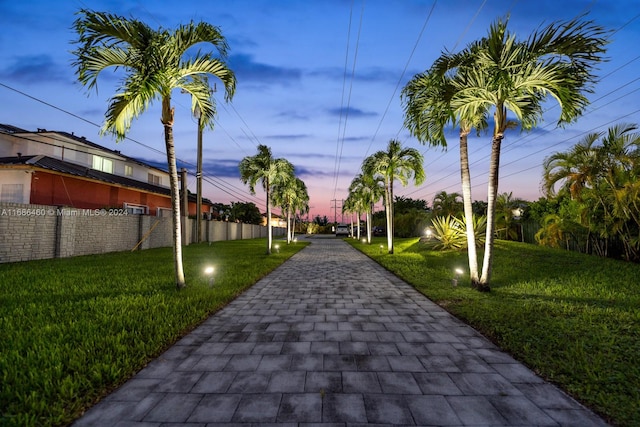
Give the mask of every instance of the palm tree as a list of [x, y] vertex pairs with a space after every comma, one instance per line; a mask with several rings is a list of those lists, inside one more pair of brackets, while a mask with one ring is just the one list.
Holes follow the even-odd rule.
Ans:
[[[482, 271], [478, 284], [479, 290], [488, 290], [491, 275], [495, 226], [495, 205], [498, 187], [498, 178], [501, 144], [507, 129], [519, 126], [524, 130], [531, 130], [542, 119], [543, 103], [549, 96], [557, 101], [561, 108], [558, 126], [572, 122], [580, 115], [588, 103], [585, 93], [591, 92], [595, 79], [593, 68], [601, 61], [606, 42], [605, 31], [591, 22], [575, 19], [571, 21], [553, 23], [533, 33], [527, 40], [521, 41], [507, 30], [507, 21], [499, 20], [490, 27], [487, 37], [469, 45], [460, 56], [468, 60], [455, 62], [456, 67], [448, 69], [451, 94], [446, 105], [450, 116], [462, 119], [474, 118], [474, 123], [478, 123], [478, 114], [483, 115], [486, 122], [492, 108], [494, 125], [488, 179], [486, 240]], [[509, 120], [506, 112], [514, 113], [516, 120]], [[442, 63], [450, 62], [445, 59]]]
[[247, 156], [241, 160], [239, 165], [241, 180], [244, 184], [249, 184], [251, 194], [255, 194], [255, 186], [260, 181], [266, 194], [266, 205], [268, 234], [267, 249], [267, 254], [271, 254], [272, 240], [271, 209], [273, 202], [271, 194], [274, 187], [284, 186], [284, 183], [294, 178], [294, 168], [292, 164], [285, 159], [280, 158], [274, 159], [270, 148], [264, 145], [259, 145], [257, 154], [253, 156]]
[[595, 145], [603, 133], [590, 133], [581, 140], [567, 152], [557, 152], [546, 158], [543, 163], [543, 189], [547, 196], [554, 196], [556, 193], [555, 185], [562, 181], [563, 184], [560, 191], [568, 193], [572, 199], [579, 199], [583, 190], [588, 187], [593, 188], [598, 177], [602, 170], [602, 166], [599, 151]]
[[292, 223], [292, 218], [295, 222], [295, 215], [299, 210], [303, 215], [308, 209], [309, 198], [306, 185], [301, 179], [295, 177], [292, 179], [287, 179], [282, 181], [279, 185], [274, 187], [273, 194], [273, 198], [274, 204], [282, 208], [287, 217], [287, 244], [289, 244], [293, 238], [293, 232], [295, 224]]
[[[368, 209], [368, 205], [363, 198], [362, 199], [358, 193], [349, 193], [349, 196], [345, 200], [342, 207], [342, 212], [352, 214], [351, 219], [351, 224], [352, 236], [359, 240], [361, 231], [360, 226], [361, 214]], [[353, 213], [356, 216], [357, 232], [355, 236], [353, 236]]]
[[444, 217], [448, 216], [457, 217], [463, 208], [463, 204], [461, 201], [461, 196], [458, 192], [449, 193], [442, 191], [435, 195], [432, 204], [432, 210], [435, 215]]
[[479, 278], [472, 203], [471, 182], [468, 153], [468, 135], [474, 127], [479, 132], [487, 127], [485, 105], [478, 105], [476, 109], [464, 110], [465, 116], [460, 116], [460, 111], [454, 111], [451, 106], [451, 101], [456, 92], [452, 82], [453, 77], [464, 79], [463, 71], [455, 75], [456, 70], [464, 70], [474, 58], [470, 52], [463, 52], [455, 55], [449, 54], [439, 57], [427, 72], [417, 74], [403, 89], [401, 96], [405, 113], [404, 125], [419, 142], [447, 148], [445, 128], [450, 122], [453, 126], [459, 125], [459, 142], [461, 181], [464, 216], [465, 220], [469, 274], [472, 286], [477, 287]]
[[394, 139], [390, 140], [386, 151], [378, 151], [364, 160], [362, 167], [363, 173], [369, 175], [374, 176], [378, 175], [382, 177], [384, 181], [385, 197], [385, 206], [387, 229], [388, 253], [393, 255], [393, 185], [396, 178], [405, 187], [412, 176], [416, 185], [421, 185], [425, 178], [422, 155], [418, 150], [411, 148], [402, 148], [401, 143]]
[[[221, 80], [225, 88], [225, 100], [229, 101], [235, 92], [236, 80], [234, 74], [223, 61], [227, 58], [228, 44], [218, 28], [204, 22], [181, 25], [174, 32], [161, 28], [154, 30], [141, 21], [112, 14], [81, 9], [74, 25], [80, 46], [74, 51], [76, 71], [80, 83], [89, 89], [96, 88], [99, 74], [110, 66], [125, 74], [117, 93], [110, 100], [101, 134], [114, 134], [118, 141], [124, 140], [133, 120], [147, 110], [155, 100], [162, 103], [161, 112], [171, 190], [175, 279], [178, 289], [186, 286], [182, 260], [179, 191], [173, 131], [174, 119], [174, 108], [171, 103], [171, 96], [174, 90], [181, 90], [191, 94], [192, 110], [200, 109], [202, 127], [212, 127], [216, 111], [207, 77], [211, 75]], [[192, 46], [207, 42], [217, 50], [218, 56], [200, 51], [194, 54], [191, 50]]]
[[517, 240], [519, 235], [517, 226], [519, 217], [521, 216], [522, 210], [526, 205], [523, 199], [513, 197], [512, 192], [506, 193], [506, 192], [498, 195], [496, 201], [496, 222], [498, 235], [507, 240]]
[[384, 196], [384, 179], [380, 176], [375, 176], [366, 174], [358, 174], [352, 181], [349, 188], [350, 195], [362, 201], [363, 209], [366, 213], [367, 231], [367, 243], [371, 244], [372, 232], [372, 222], [373, 208], [376, 202]]
[[638, 237], [633, 237], [640, 226], [640, 211], [637, 197], [639, 188], [638, 181], [640, 170], [640, 137], [636, 130], [636, 125], [626, 124], [618, 124], [603, 132], [589, 134], [567, 151], [555, 153], [544, 160], [543, 187], [548, 196], [552, 196], [556, 193], [555, 186], [561, 184], [558, 194], [567, 194], [580, 205], [582, 213], [580, 220], [581, 225], [605, 239], [614, 234], [618, 236], [625, 246], [626, 258], [633, 259], [640, 248]]
[[[487, 227], [484, 258], [480, 286], [487, 289], [491, 278], [495, 229], [495, 212], [499, 178], [499, 167], [501, 144], [507, 129], [519, 126], [525, 131], [535, 127], [542, 118], [544, 101], [549, 97], [556, 100], [561, 109], [557, 124], [561, 126], [577, 119], [588, 104], [588, 99], [585, 94], [591, 92], [595, 79], [593, 72], [595, 65], [603, 59], [606, 31], [589, 21], [583, 22], [577, 19], [567, 22], [553, 23], [531, 35], [527, 41], [519, 41], [507, 29], [507, 21], [498, 20], [490, 29], [487, 37], [480, 42], [481, 47], [474, 65], [475, 72], [468, 73], [470, 86], [467, 82], [464, 87], [460, 87], [460, 97], [451, 104], [460, 110], [475, 109], [474, 104], [491, 105], [494, 109], [494, 123], [488, 179], [487, 207]], [[514, 114], [517, 121], [507, 119], [507, 112]]]

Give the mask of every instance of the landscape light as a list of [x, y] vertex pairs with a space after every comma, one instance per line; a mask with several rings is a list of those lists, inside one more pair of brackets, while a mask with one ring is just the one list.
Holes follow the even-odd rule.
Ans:
[[366, 242], [366, 238], [362, 238], [361, 241], [364, 245]]
[[208, 282], [210, 287], [212, 287], [214, 283], [214, 267], [212, 266], [207, 266], [204, 270], [205, 275], [208, 277]]
[[384, 246], [381, 244], [379, 247], [379, 253], [383, 253], [382, 252]]
[[458, 281], [460, 277], [463, 273], [463, 270], [459, 268], [456, 268], [454, 271], [454, 277], [452, 280], [452, 286], [454, 286], [454, 287], [458, 285]]
[[428, 240], [429, 239], [432, 237], [432, 233], [433, 234], [431, 229], [429, 228], [428, 227], [425, 231], [425, 234]]
[[279, 254], [279, 248], [280, 248], [279, 244], [276, 244], [274, 247], [274, 248], [277, 254], [278, 252]]

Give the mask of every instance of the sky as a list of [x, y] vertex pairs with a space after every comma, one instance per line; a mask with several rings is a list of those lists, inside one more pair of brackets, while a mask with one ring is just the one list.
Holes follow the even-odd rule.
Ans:
[[[214, 129], [204, 132], [204, 196], [215, 202], [254, 202], [264, 211], [265, 196], [259, 187], [253, 196], [239, 178], [238, 164], [244, 157], [255, 155], [259, 144], [270, 146], [275, 157], [288, 159], [309, 190], [310, 218], [326, 215], [329, 220], [345, 221], [340, 212], [351, 181], [361, 170], [362, 160], [396, 140], [423, 153], [426, 179], [420, 187], [395, 185], [395, 195], [428, 201], [429, 207], [438, 191], [461, 192], [457, 131], [449, 132], [447, 150], [422, 145], [403, 128], [402, 89], [415, 74], [425, 71], [443, 51], [456, 52], [483, 36], [497, 19], [509, 16], [509, 29], [523, 39], [541, 26], [581, 15], [612, 31], [605, 61], [597, 69], [599, 79], [583, 117], [563, 128], [556, 128], [559, 107], [549, 102], [542, 122], [533, 132], [508, 131], [502, 145], [499, 192], [534, 202], [541, 196], [542, 161], [551, 154], [568, 149], [589, 133], [600, 132], [617, 123], [640, 123], [640, 0], [367, 0], [219, 0], [215, 1], [71, 0], [0, 0], [0, 122], [26, 129], [74, 132], [96, 143], [153, 164], [166, 165], [159, 102], [133, 122], [127, 139], [119, 143], [99, 133], [109, 100], [118, 87], [117, 75], [107, 69], [98, 79], [98, 91], [88, 91], [78, 81], [73, 65], [76, 34], [71, 26], [81, 8], [102, 11], [142, 20], [153, 28], [173, 29], [182, 23], [205, 21], [220, 28], [230, 47], [228, 63], [238, 79], [233, 101], [225, 103], [222, 83], [217, 85], [215, 96], [218, 112]], [[191, 116], [189, 96], [178, 91], [171, 96], [176, 110], [174, 129], [177, 158], [195, 173], [197, 132], [196, 120]], [[488, 163], [491, 134], [470, 135], [469, 142], [473, 200], [486, 200]], [[190, 173], [188, 187], [195, 193], [196, 175]]]

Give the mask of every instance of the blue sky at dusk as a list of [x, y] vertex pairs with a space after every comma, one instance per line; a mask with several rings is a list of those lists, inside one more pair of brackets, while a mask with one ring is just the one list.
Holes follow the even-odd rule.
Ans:
[[[443, 50], [457, 51], [485, 34], [494, 20], [510, 15], [509, 29], [523, 39], [542, 25], [588, 13], [587, 18], [613, 31], [607, 54], [609, 60], [598, 67], [600, 80], [590, 98], [592, 104], [578, 121], [561, 129], [555, 127], [559, 109], [550, 101], [544, 122], [533, 132], [509, 131], [503, 143], [499, 190], [530, 201], [540, 198], [541, 164], [546, 156], [568, 149], [588, 133], [603, 131], [615, 123], [640, 123], [640, 0], [540, 0], [535, 2], [522, 0], [311, 0], [155, 1], [111, 0], [15, 1], [0, 0], [0, 122], [31, 130], [39, 128], [71, 132], [102, 145], [149, 162], [165, 164], [164, 143], [158, 103], [133, 123], [128, 139], [118, 144], [98, 134], [108, 102], [118, 84], [116, 73], [106, 71], [98, 80], [98, 92], [88, 92], [77, 82], [73, 65], [73, 22], [79, 9], [84, 8], [138, 18], [152, 27], [172, 28], [190, 21], [205, 21], [220, 27], [230, 46], [229, 64], [239, 80], [232, 103], [224, 103], [221, 83], [216, 94], [218, 113], [215, 129], [204, 133], [205, 197], [217, 202], [252, 201], [264, 210], [264, 194], [259, 191], [254, 197], [239, 180], [238, 163], [245, 156], [254, 155], [258, 144], [269, 145], [275, 157], [284, 157], [294, 164], [298, 176], [306, 182], [310, 195], [311, 216], [326, 215], [333, 219], [332, 200], [347, 198], [348, 187], [365, 157], [385, 148], [391, 138], [422, 151], [427, 179], [419, 188], [397, 186], [396, 195], [431, 201], [438, 191], [460, 192], [458, 133], [451, 131], [448, 150], [423, 146], [404, 129], [400, 91], [412, 76], [429, 68]], [[190, 115], [188, 94], [173, 93], [176, 116], [174, 128], [178, 158], [194, 170], [196, 161], [196, 122]], [[473, 135], [469, 139], [473, 198], [485, 200], [490, 142], [490, 134]], [[195, 192], [195, 175], [189, 178], [189, 188]]]

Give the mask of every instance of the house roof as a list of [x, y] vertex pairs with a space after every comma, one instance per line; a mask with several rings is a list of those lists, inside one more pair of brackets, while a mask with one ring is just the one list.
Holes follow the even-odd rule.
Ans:
[[[170, 189], [130, 178], [112, 174], [65, 161], [41, 155], [35, 156], [4, 157], [0, 158], [0, 169], [4, 166], [26, 165], [43, 169], [54, 172], [92, 179], [110, 184], [139, 189], [149, 192], [170, 196]], [[190, 201], [195, 201], [196, 195], [189, 192], [188, 196]], [[210, 200], [203, 198], [203, 203], [212, 204]]]
[[63, 131], [50, 131], [46, 129], [38, 128], [37, 131], [30, 131], [10, 125], [0, 123], [0, 133], [10, 134], [15, 137], [20, 138], [20, 137], [30, 139], [25, 135], [20, 136], [23, 134], [31, 135], [40, 134], [44, 135], [49, 134], [55, 134], [89, 147], [94, 148], [121, 158], [128, 161], [142, 165], [146, 167], [158, 170], [166, 174], [167, 170], [121, 153], [119, 150], [114, 150], [110, 149], [88, 140], [85, 136], [76, 136], [72, 131], [71, 133]]

